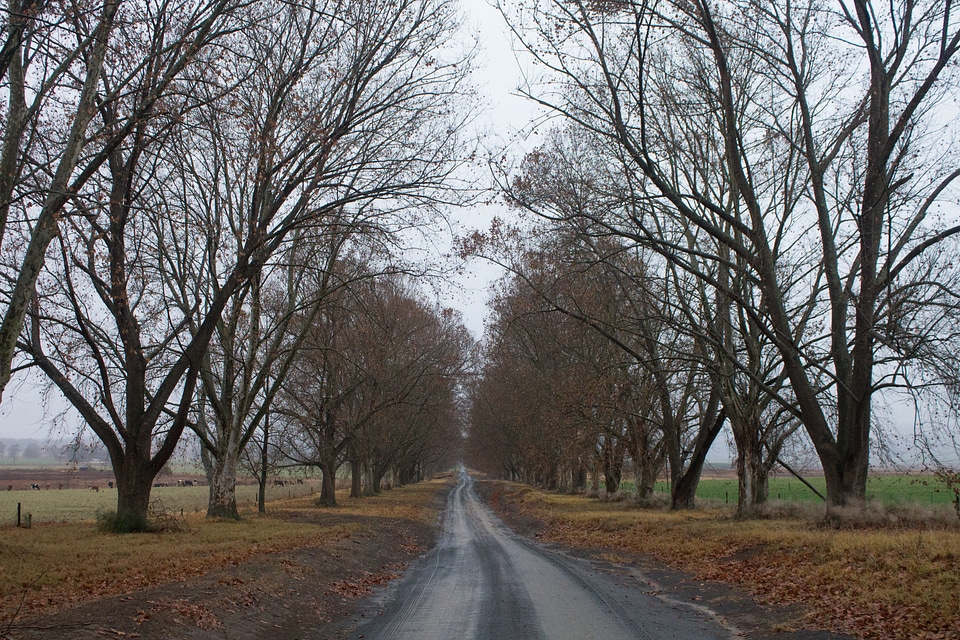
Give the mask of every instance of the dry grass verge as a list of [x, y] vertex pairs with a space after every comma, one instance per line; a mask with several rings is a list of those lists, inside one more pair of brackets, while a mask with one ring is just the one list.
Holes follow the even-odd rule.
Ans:
[[518, 485], [503, 484], [494, 495], [494, 505], [511, 512], [513, 518], [533, 518], [543, 523], [541, 539], [570, 546], [652, 555], [674, 567], [695, 573], [700, 578], [736, 583], [753, 593], [762, 603], [803, 602], [810, 610], [808, 626], [848, 633], [865, 638], [960, 638], [960, 531], [955, 528], [865, 526], [852, 530], [824, 529], [811, 520], [796, 519], [735, 520], [716, 508], [681, 513], [639, 509], [626, 502], [600, 502], [586, 497], [548, 494]]
[[432, 482], [395, 489], [380, 496], [351, 501], [344, 495], [340, 509], [317, 509], [311, 496], [269, 503], [266, 517], [248, 510], [240, 522], [207, 520], [200, 514], [185, 515], [182, 530], [156, 534], [121, 535], [97, 533], [94, 521], [36, 526], [30, 529], [7, 527], [0, 533], [0, 627], [14, 616], [58, 610], [103, 597], [135, 592], [150, 587], [198, 576], [218, 567], [236, 564], [258, 555], [301, 548], [329, 546], [364, 529], [366, 518], [389, 518], [431, 523], [436, 518], [435, 497], [443, 483]]

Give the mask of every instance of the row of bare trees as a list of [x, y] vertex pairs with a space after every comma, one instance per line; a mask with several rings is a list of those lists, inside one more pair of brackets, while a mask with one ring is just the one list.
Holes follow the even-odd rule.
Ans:
[[755, 513], [766, 502], [768, 478], [788, 439], [800, 426], [794, 415], [758, 389], [748, 374], [730, 370], [730, 358], [736, 357], [777, 386], [778, 361], [770, 345], [746, 332], [718, 332], [714, 301], [685, 274], [662, 262], [662, 273], [642, 250], [617, 238], [553, 232], [543, 224], [530, 242], [530, 232], [497, 228], [468, 247], [502, 263], [511, 272], [498, 293], [485, 344], [482, 372], [473, 390], [471, 456], [480, 467], [521, 479], [559, 488], [581, 489], [591, 476], [596, 489], [602, 477], [608, 494], [617, 492], [625, 461], [632, 462], [638, 502], [647, 503], [652, 499], [655, 481], [667, 465], [673, 508], [691, 508], [707, 454], [727, 423], [736, 442], [741, 514]]
[[379, 493], [386, 476], [396, 485], [421, 479], [426, 471], [454, 463], [463, 427], [460, 389], [471, 354], [473, 341], [455, 313], [432, 308], [410, 290], [403, 280], [395, 279], [367, 281], [339, 294], [311, 324], [278, 404], [281, 418], [277, 438], [283, 456], [297, 466], [317, 466], [324, 475], [320, 503], [331, 507], [336, 504], [335, 485], [337, 469], [347, 461], [351, 471], [351, 495], [355, 497], [368, 493]]
[[[615, 2], [530, 0], [501, 8], [522, 47], [540, 73], [523, 90], [568, 123], [516, 168], [499, 168], [510, 200], [597, 254], [594, 261], [670, 312], [654, 314], [633, 310], [624, 317], [664, 317], [666, 322], [634, 331], [646, 349], [619, 337], [620, 328], [586, 309], [554, 299], [551, 303], [607, 336], [651, 375], [674, 376], [679, 369], [647, 365], [659, 358], [685, 357], [696, 364], [682, 370], [700, 371], [694, 444], [709, 438], [719, 420], [730, 421], [741, 464], [761, 469], [777, 458], [777, 446], [755, 436], [801, 425], [823, 466], [830, 508], [862, 501], [877, 427], [876, 402], [879, 393], [910, 393], [918, 405], [954, 411], [958, 405], [956, 338], [960, 329], [957, 186], [960, 164], [956, 149], [960, 15], [942, 0], [879, 2], [867, 0], [729, 1], [626, 0]], [[675, 487], [684, 464], [666, 427], [664, 434]], [[679, 412], [660, 411], [661, 430]], [[665, 377], [658, 393], [674, 393]], [[928, 435], [941, 425], [920, 423]]]
[[0, 253], [4, 317], [0, 333], [0, 392], [16, 369], [37, 368], [59, 389], [108, 450], [118, 484], [118, 520], [136, 528], [145, 520], [153, 479], [169, 459], [185, 429], [194, 428], [212, 459], [211, 514], [235, 515], [232, 487], [238, 456], [296, 369], [296, 356], [311, 339], [310, 326], [321, 323], [332, 293], [358, 280], [404, 268], [390, 256], [402, 230], [409, 237], [455, 197], [453, 174], [469, 153], [459, 136], [472, 111], [467, 83], [471, 50], [456, 38], [456, 11], [449, 0], [320, 0], [293, 3], [282, 0], [214, 0], [199, 3], [164, 0], [118, 0], [71, 4], [10, 0], [0, 70], [6, 100], [0, 166]]

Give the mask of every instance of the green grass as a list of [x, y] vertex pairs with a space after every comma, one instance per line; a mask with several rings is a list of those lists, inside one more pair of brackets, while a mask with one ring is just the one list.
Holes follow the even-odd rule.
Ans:
[[[895, 476], [884, 476], [869, 477], [867, 487], [867, 498], [891, 506], [913, 504], [924, 506], [950, 504], [954, 499], [954, 495], [943, 482], [932, 476], [909, 475]], [[800, 502], [808, 501], [821, 502], [819, 498], [796, 478], [774, 477], [770, 479], [769, 496], [770, 500], [778, 500]], [[736, 505], [738, 497], [738, 487], [736, 478], [729, 479], [702, 479], [698, 487], [697, 497]], [[824, 495], [826, 491], [824, 479], [820, 477], [811, 477], [806, 479]], [[623, 482], [620, 491], [627, 492], [634, 492], [634, 482]], [[668, 482], [658, 482], [655, 491], [665, 493], [669, 491]]]
[[[117, 499], [116, 489], [101, 488], [99, 492], [86, 489], [0, 491], [0, 526], [17, 525], [17, 504], [21, 504], [21, 521], [26, 522], [27, 514], [31, 514], [33, 524], [57, 522], [70, 522], [95, 519], [97, 511], [116, 511]], [[165, 508], [184, 513], [206, 511], [209, 487], [158, 487], [151, 490], [151, 500], [160, 500]], [[267, 485], [267, 501], [307, 495], [319, 490], [319, 481], [315, 484], [289, 485], [285, 487]], [[257, 485], [242, 485], [237, 487], [237, 502], [239, 507], [256, 505]]]

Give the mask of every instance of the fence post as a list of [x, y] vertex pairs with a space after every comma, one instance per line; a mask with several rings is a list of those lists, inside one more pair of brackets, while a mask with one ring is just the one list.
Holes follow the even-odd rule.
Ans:
[[21, 527], [21, 506], [22, 506], [20, 502], [18, 502], [17, 505], [17, 527]]

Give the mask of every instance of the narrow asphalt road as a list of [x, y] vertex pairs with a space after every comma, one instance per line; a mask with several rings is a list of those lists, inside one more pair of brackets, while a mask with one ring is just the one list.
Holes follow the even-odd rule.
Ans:
[[550, 551], [513, 533], [475, 496], [472, 478], [461, 472], [458, 485], [450, 492], [441, 535], [437, 546], [386, 593], [380, 614], [358, 629], [356, 638], [387, 640], [556, 640], [692, 639], [729, 638], [737, 633], [701, 609], [664, 601], [643, 591], [640, 584], [625, 584], [592, 563]]

